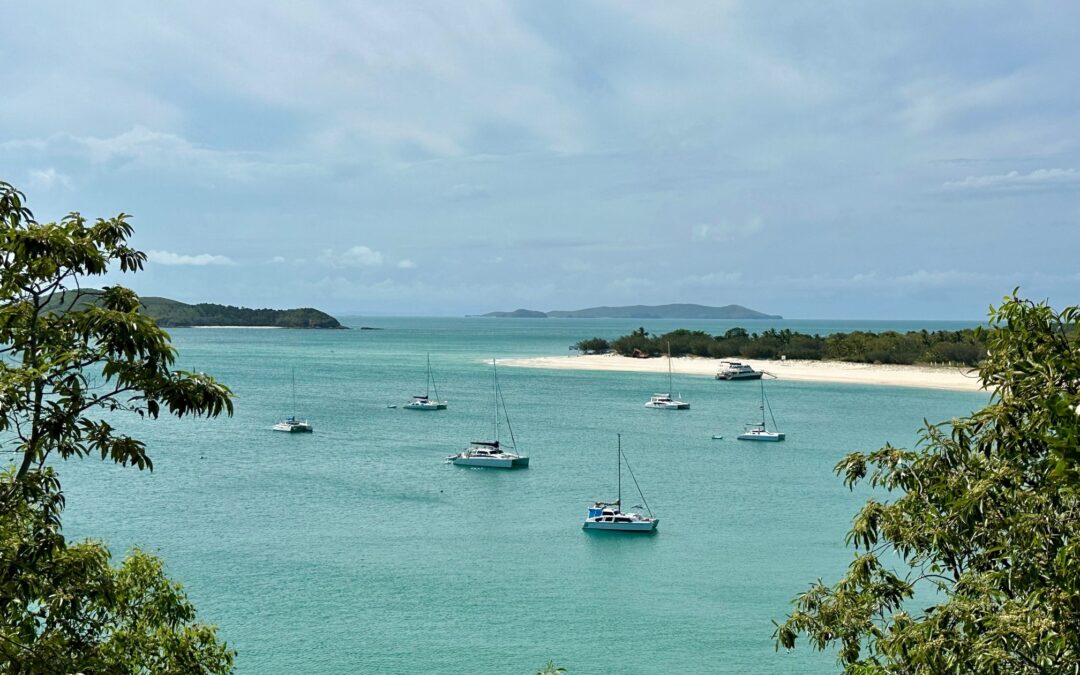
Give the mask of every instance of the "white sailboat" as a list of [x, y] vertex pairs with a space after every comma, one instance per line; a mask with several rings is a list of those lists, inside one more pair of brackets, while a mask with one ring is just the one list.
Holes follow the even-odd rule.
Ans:
[[672, 391], [672, 375], [670, 342], [668, 345], [668, 350], [667, 355], [669, 375], [669, 382], [668, 393], [659, 393], [653, 394], [649, 401], [644, 404], [646, 408], [672, 410], [685, 410], [690, 408], [690, 404], [686, 402], [673, 398], [670, 392]]
[[[449, 456], [447, 460], [458, 466], [465, 466], [491, 468], [523, 468], [529, 466], [529, 457], [516, 453], [516, 443], [497, 378], [497, 367], [494, 358], [492, 362], [493, 367], [494, 427], [494, 441], [474, 441], [462, 452]], [[505, 418], [511, 441], [508, 446], [500, 441], [500, 418]], [[502, 416], [500, 416], [500, 404], [502, 409]]]
[[[646, 502], [629, 465], [624, 459], [621, 448], [621, 434], [618, 434], [618, 489], [616, 502], [611, 503], [598, 501], [588, 508], [587, 516], [583, 524], [583, 529], [590, 530], [624, 531], [629, 532], [655, 532], [659, 523], [659, 519], [654, 517]], [[621, 511], [621, 469], [625, 463], [649, 515]]]
[[[293, 433], [309, 433], [313, 432], [313, 426], [306, 420], [301, 420], [294, 414], [273, 425], [272, 429], [275, 431]], [[292, 410], [296, 411], [296, 394], [295, 367], [292, 372]]]
[[[404, 405], [403, 408], [409, 410], [417, 410], [426, 411], [447, 409], [447, 402], [440, 400], [431, 367], [430, 360], [430, 354], [427, 355], [427, 387], [425, 395], [421, 395], [413, 396], [412, 400]], [[433, 400], [430, 396], [433, 388], [435, 392], [435, 397]]]
[[768, 431], [765, 424], [765, 411], [767, 407], [774, 430], [777, 425], [764, 391], [764, 377], [761, 380], [761, 402], [760, 406], [761, 414], [761, 422], [758, 424], [750, 424], [746, 425], [745, 431], [737, 437], [739, 440], [758, 441], [777, 442], [785, 440], [785, 434], [778, 431]]

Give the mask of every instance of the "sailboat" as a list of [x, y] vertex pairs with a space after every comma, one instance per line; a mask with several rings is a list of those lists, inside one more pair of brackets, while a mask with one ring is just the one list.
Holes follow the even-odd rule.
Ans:
[[[447, 402], [439, 400], [439, 397], [431, 368], [430, 359], [430, 354], [427, 355], [427, 389], [425, 395], [421, 395], [413, 396], [412, 400], [404, 405], [403, 408], [409, 410], [443, 410], [447, 409]], [[433, 388], [435, 392], [435, 399], [429, 398]]]
[[[472, 441], [470, 446], [461, 452], [450, 456], [446, 459], [456, 465], [489, 468], [523, 468], [529, 466], [529, 457], [516, 453], [516, 443], [498, 382], [496, 361], [492, 358], [493, 376], [494, 417], [493, 423], [494, 441]], [[505, 418], [510, 437], [509, 446], [502, 444], [500, 438], [500, 404], [502, 409], [502, 417]]]
[[669, 393], [659, 393], [653, 394], [649, 401], [644, 404], [646, 408], [673, 410], [685, 410], [690, 408], [690, 404], [673, 398], [670, 393], [673, 389], [672, 384], [672, 378], [671, 355], [670, 343], [668, 343], [667, 355], [669, 375]]
[[[631, 532], [654, 532], [659, 524], [659, 519], [654, 517], [646, 502], [629, 465], [624, 459], [621, 448], [621, 434], [618, 434], [618, 485], [617, 500], [612, 503], [598, 501], [588, 508], [587, 516], [583, 524], [583, 529], [592, 530], [626, 531]], [[621, 511], [621, 469], [625, 462], [649, 516], [637, 513], [625, 513]]]
[[777, 442], [785, 440], [785, 434], [778, 431], [768, 431], [765, 425], [765, 411], [767, 407], [774, 429], [777, 425], [764, 391], [764, 377], [761, 380], [761, 420], [760, 424], [747, 424], [744, 432], [738, 436], [738, 440], [761, 441]]
[[[309, 433], [313, 432], [313, 428], [307, 420], [299, 420], [294, 414], [289, 416], [284, 420], [273, 425], [272, 429], [276, 431], [294, 433]], [[295, 369], [292, 370], [292, 410], [296, 411], [296, 392]]]

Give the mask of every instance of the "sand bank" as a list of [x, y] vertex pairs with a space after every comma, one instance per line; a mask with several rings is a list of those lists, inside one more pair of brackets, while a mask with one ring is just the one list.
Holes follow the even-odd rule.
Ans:
[[[966, 368], [948, 367], [866, 364], [829, 361], [795, 360], [778, 361], [737, 359], [757, 370], [763, 370], [784, 380], [912, 387], [976, 392], [982, 389], [976, 373]], [[533, 368], [662, 373], [667, 371], [667, 360], [663, 358], [639, 359], [610, 354], [596, 355], [558, 356], [497, 360], [501, 366]], [[671, 359], [673, 373], [713, 377], [719, 368], [720, 360], [700, 357], [680, 357]]]

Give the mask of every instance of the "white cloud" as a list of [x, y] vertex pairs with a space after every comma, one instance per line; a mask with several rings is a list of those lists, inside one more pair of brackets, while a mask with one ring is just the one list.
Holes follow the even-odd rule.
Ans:
[[65, 174], [59, 172], [54, 168], [50, 167], [46, 169], [34, 169], [29, 172], [28, 185], [32, 188], [47, 190], [59, 185], [71, 190], [72, 185], [70, 177]]
[[397, 264], [398, 269], [415, 269], [417, 266], [415, 262], [409, 259], [401, 259]]
[[380, 266], [383, 262], [383, 254], [366, 246], [358, 245], [338, 254], [331, 249], [324, 249], [317, 260], [322, 264], [334, 267], [358, 267], [367, 268]]
[[1080, 187], [1080, 171], [1073, 169], [1050, 168], [1052, 169], [1040, 169], [1024, 174], [1014, 170], [1006, 174], [975, 176], [968, 176], [962, 180], [946, 182], [942, 185], [942, 189], [948, 191], [973, 191], [977, 190], [994, 191], [1029, 191], [1051, 189], [1059, 187]]
[[282, 256], [275, 256], [269, 261], [273, 264], [282, 264], [286, 262], [286, 258]]
[[227, 256], [207, 254], [189, 255], [159, 250], [151, 250], [147, 252], [147, 261], [158, 264], [173, 266], [183, 265], [192, 266], [223, 265], [232, 265], [236, 264]]
[[460, 183], [454, 185], [446, 191], [446, 195], [451, 199], [462, 200], [485, 197], [489, 195], [489, 189], [482, 185]]
[[730, 241], [748, 237], [762, 230], [764, 225], [763, 219], [759, 216], [753, 216], [744, 220], [736, 221], [724, 219], [712, 224], [699, 224], [691, 227], [691, 236], [694, 241]]

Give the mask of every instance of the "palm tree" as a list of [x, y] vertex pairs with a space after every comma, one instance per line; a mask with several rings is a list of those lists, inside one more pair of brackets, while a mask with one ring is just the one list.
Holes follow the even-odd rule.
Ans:
[[554, 663], [553, 660], [549, 660], [543, 667], [541, 670], [537, 671], [537, 675], [559, 675], [568, 671], [565, 668]]

